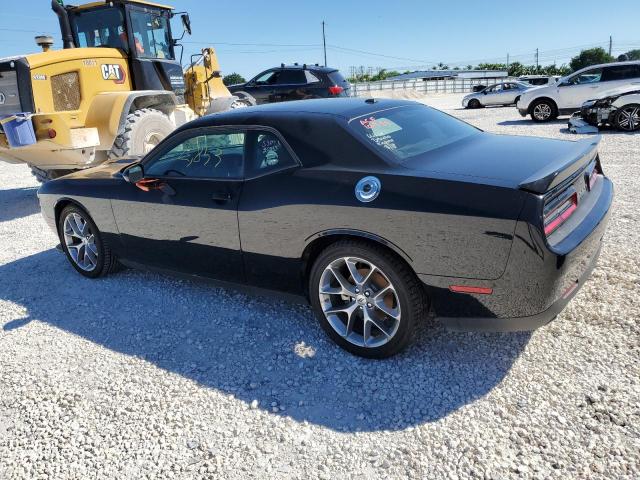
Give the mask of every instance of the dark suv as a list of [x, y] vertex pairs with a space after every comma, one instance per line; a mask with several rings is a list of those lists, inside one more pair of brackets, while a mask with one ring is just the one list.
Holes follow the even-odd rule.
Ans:
[[350, 86], [348, 82], [337, 69], [315, 65], [297, 65], [288, 66], [284, 65], [264, 71], [246, 83], [229, 86], [231, 93], [249, 100], [253, 99], [256, 104], [261, 104], [285, 101], [318, 98], [344, 97], [349, 96]]

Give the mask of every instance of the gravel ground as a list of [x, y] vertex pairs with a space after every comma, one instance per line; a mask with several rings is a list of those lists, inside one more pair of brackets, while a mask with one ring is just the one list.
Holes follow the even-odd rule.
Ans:
[[[453, 334], [428, 321], [411, 350], [388, 361], [367, 361], [349, 355], [325, 339], [309, 308], [153, 274], [126, 271], [96, 282], [79, 277], [54, 248], [57, 242], [39, 215], [35, 182], [26, 167], [0, 164], [0, 479], [173, 478], [496, 478], [581, 479], [585, 478], [640, 478], [640, 375], [639, 363], [640, 273], [638, 208], [640, 195], [640, 136], [605, 131], [601, 145], [603, 166], [616, 185], [615, 209], [601, 260], [590, 281], [555, 322], [531, 334]], [[461, 95], [437, 97], [427, 102], [491, 132], [577, 139], [566, 132], [564, 121], [538, 126], [520, 118], [514, 108], [459, 109]]]

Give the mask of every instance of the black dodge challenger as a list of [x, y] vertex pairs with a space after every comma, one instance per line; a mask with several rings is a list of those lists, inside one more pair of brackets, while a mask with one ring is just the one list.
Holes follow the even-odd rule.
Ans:
[[44, 216], [59, 237], [70, 264], [86, 277], [104, 276], [120, 264], [157, 269], [307, 296], [327, 334], [342, 347], [361, 356], [384, 358], [402, 350], [411, 340], [416, 323], [427, 314], [429, 306], [447, 327], [454, 330], [516, 331], [533, 329], [551, 321], [576, 293], [596, 265], [613, 197], [612, 183], [603, 173], [594, 139], [576, 142], [489, 134], [430, 107], [406, 101], [347, 99], [329, 99], [266, 105], [205, 117], [180, 127], [140, 161], [125, 159], [61, 178], [43, 185], [38, 193]]

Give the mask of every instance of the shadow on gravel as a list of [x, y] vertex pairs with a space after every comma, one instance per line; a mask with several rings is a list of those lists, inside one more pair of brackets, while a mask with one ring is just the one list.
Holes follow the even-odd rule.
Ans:
[[[364, 360], [347, 354], [326, 339], [308, 307], [262, 297], [255, 297], [198, 283], [152, 274], [128, 271], [100, 280], [87, 280], [73, 271], [62, 254], [50, 250], [0, 266], [0, 299], [23, 306], [28, 313], [1, 326], [7, 335], [15, 334], [31, 320], [41, 321], [117, 352], [136, 357], [192, 380], [204, 387], [231, 394], [248, 404], [258, 399], [260, 408], [273, 412], [275, 402], [279, 411], [275, 414], [341, 431], [366, 431], [395, 430], [436, 420], [485, 395], [501, 382], [529, 340], [529, 334], [451, 334], [429, 324], [420, 330], [414, 346], [402, 355], [383, 361]], [[92, 360], [85, 351], [76, 351], [79, 365], [90, 365]]]
[[507, 120], [497, 123], [497, 125], [506, 126], [520, 126], [543, 125], [567, 125], [568, 119], [562, 119], [550, 120], [543, 124], [538, 124], [534, 122], [529, 118], [524, 118], [517, 120]]
[[37, 194], [37, 188], [17, 188], [19, 189], [0, 190], [0, 222], [5, 222], [39, 213], [40, 209]]

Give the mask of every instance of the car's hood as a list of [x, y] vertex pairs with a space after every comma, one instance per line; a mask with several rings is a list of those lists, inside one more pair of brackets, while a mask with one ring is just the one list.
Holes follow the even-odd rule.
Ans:
[[451, 175], [462, 180], [512, 188], [522, 188], [543, 194], [554, 182], [557, 176], [593, 149], [594, 139], [590, 138], [579, 142], [533, 137], [502, 135], [481, 133], [408, 160], [403, 165], [407, 168], [427, 173]]
[[64, 177], [64, 179], [101, 179], [112, 178], [117, 173], [121, 171], [128, 166], [137, 162], [142, 158], [138, 156], [131, 156], [129, 157], [125, 157], [115, 160], [108, 161], [96, 167], [78, 171]]

